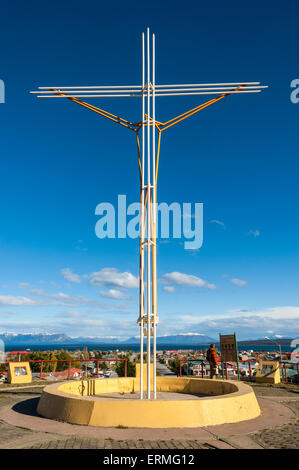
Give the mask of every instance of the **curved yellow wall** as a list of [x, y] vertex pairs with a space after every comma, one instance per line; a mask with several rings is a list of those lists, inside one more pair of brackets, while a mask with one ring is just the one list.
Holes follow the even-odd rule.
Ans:
[[[253, 391], [247, 384], [227, 381], [192, 378], [175, 378], [157, 377], [157, 391], [163, 391], [188, 393], [209, 395], [205, 397], [187, 400], [142, 400], [114, 399], [104, 401], [95, 396], [87, 396], [87, 391], [91, 389], [87, 381], [83, 381], [84, 388], [82, 397], [82, 382], [69, 382], [47, 386], [44, 390], [37, 409], [39, 414], [48, 418], [61, 420], [75, 424], [112, 427], [118, 426], [163, 428], [176, 427], [196, 427], [232, 423], [255, 418], [260, 415], [260, 409]], [[96, 394], [113, 393], [128, 393], [139, 390], [139, 380], [135, 378], [121, 378], [94, 380], [91, 392]]]

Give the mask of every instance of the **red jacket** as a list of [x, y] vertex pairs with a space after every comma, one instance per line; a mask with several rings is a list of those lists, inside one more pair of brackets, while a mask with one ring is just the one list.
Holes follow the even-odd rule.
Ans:
[[216, 365], [218, 364], [216, 350], [213, 348], [209, 348], [207, 352], [207, 360], [208, 358], [209, 362], [211, 362]]

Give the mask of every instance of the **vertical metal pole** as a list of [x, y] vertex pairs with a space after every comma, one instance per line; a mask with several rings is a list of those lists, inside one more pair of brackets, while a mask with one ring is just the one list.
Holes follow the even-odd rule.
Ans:
[[143, 349], [144, 337], [143, 333], [144, 323], [144, 166], [145, 144], [144, 125], [145, 103], [144, 87], [145, 85], [145, 52], [144, 37], [144, 33], [142, 33], [142, 153], [141, 186], [141, 200], [140, 223], [140, 232], [141, 242], [140, 244], [141, 254], [140, 264], [141, 262], [140, 277], [141, 275], [140, 284], [140, 399], [143, 400]]
[[40, 372], [40, 379], [42, 379], [43, 365], [43, 361], [41, 361]]
[[152, 168], [153, 190], [153, 230], [152, 239], [153, 243], [152, 248], [152, 259], [153, 267], [152, 271], [153, 275], [152, 279], [153, 299], [153, 306], [152, 304], [153, 312], [153, 380], [153, 387], [154, 399], [156, 399], [156, 331], [157, 309], [157, 303], [156, 280], [157, 276], [156, 271], [156, 176], [155, 178], [156, 171], [155, 158], [156, 160], [155, 141], [155, 36], [153, 33], [152, 38], [152, 62], [153, 60], [152, 69], [152, 157], [153, 161]]
[[71, 373], [71, 359], [69, 362], [68, 375], [68, 379], [70, 379]]
[[234, 338], [236, 354], [237, 366], [238, 381], [240, 381], [240, 372], [239, 365], [238, 348], [236, 336], [236, 333], [234, 333]]
[[98, 379], [99, 377], [99, 360], [97, 360], [97, 372], [96, 375]]
[[150, 242], [151, 234], [151, 177], [150, 170], [151, 172], [150, 149], [150, 52], [149, 29], [147, 27], [147, 195], [148, 193], [147, 202], [147, 397], [149, 400], [151, 395], [150, 382], [151, 349], [150, 345], [151, 321], [151, 279], [150, 275], [151, 269], [151, 246]]

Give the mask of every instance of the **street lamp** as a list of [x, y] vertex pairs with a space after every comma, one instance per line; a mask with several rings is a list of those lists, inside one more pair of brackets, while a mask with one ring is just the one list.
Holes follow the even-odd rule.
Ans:
[[275, 341], [271, 339], [267, 336], [265, 336], [265, 340], [266, 339], [270, 341], [279, 346], [280, 354], [280, 363], [282, 360], [282, 354], [281, 347], [280, 343], [278, 343]]

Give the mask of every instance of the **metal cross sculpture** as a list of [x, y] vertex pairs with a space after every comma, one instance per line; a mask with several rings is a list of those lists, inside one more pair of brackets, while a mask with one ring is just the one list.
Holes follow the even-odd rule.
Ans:
[[[138, 159], [140, 182], [140, 237], [139, 260], [139, 317], [137, 322], [140, 327], [140, 396], [142, 400], [145, 387], [143, 383], [143, 349], [144, 337], [147, 337], [147, 382], [146, 387], [147, 399], [151, 399], [151, 391], [153, 391], [153, 398], [156, 399], [156, 327], [159, 320], [157, 314], [157, 251], [156, 247], [157, 197], [157, 182], [161, 137], [163, 132], [217, 102], [233, 94], [258, 93], [267, 86], [261, 86], [259, 82], [163, 85], [156, 84], [155, 75], [155, 34], [152, 35], [152, 46], [150, 51], [150, 34], [147, 28], [146, 51], [145, 47], [145, 33], [142, 33], [142, 78], [141, 85], [131, 86], [60, 86], [38, 87], [38, 91], [31, 91], [39, 98], [65, 98], [86, 108], [110, 120], [135, 132], [137, 140]], [[142, 105], [141, 120], [135, 123], [96, 107], [77, 98], [110, 98], [112, 97], [140, 97]], [[189, 95], [215, 95], [213, 98], [165, 122], [161, 122], [156, 119], [156, 98], [166, 96], [186, 96]], [[153, 367], [151, 371], [151, 336], [153, 340]]]

